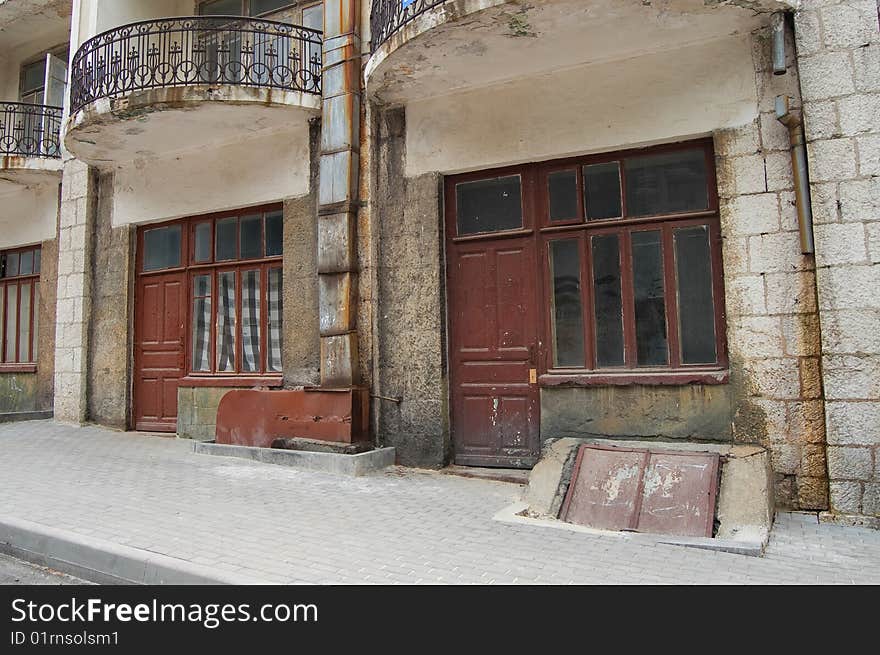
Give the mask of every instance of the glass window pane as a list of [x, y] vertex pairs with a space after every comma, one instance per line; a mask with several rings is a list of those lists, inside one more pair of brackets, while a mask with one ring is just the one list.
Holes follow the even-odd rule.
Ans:
[[215, 228], [215, 260], [219, 261], [237, 259], [236, 244], [237, 220], [236, 216], [222, 219], [216, 221]]
[[263, 255], [262, 215], [252, 215], [248, 216], [243, 216], [240, 220], [240, 259], [248, 259], [261, 258]]
[[268, 329], [267, 370], [274, 372], [282, 372], [282, 312], [283, 308], [282, 285], [282, 269], [276, 268], [269, 271], [268, 295]]
[[578, 219], [578, 201], [576, 171], [569, 171], [560, 171], [549, 174], [548, 180], [550, 203], [550, 221]]
[[34, 250], [34, 273], [41, 273], [41, 249]]
[[620, 174], [618, 161], [599, 164], [583, 166], [586, 217], [590, 220], [597, 220], [622, 217], [621, 206]]
[[144, 262], [143, 267], [145, 271], [150, 271], [181, 266], [181, 241], [182, 227], [178, 225], [165, 227], [148, 230], [144, 233]]
[[667, 365], [668, 359], [663, 270], [663, 258], [661, 244], [661, 231], [632, 232], [632, 251], [637, 361], [638, 366], [650, 366]]
[[45, 83], [46, 60], [45, 57], [38, 61], [28, 65], [23, 68], [22, 83], [21, 93], [24, 95], [44, 87]]
[[216, 325], [216, 344], [217, 372], [235, 372], [236, 303], [235, 271], [218, 273], [218, 305]]
[[675, 247], [678, 302], [682, 363], [687, 364], [717, 363], [715, 321], [712, 282], [712, 268], [708, 226], [696, 226], [687, 228], [676, 229], [673, 234]]
[[517, 229], [522, 227], [521, 178], [517, 175], [508, 177], [458, 184], [456, 188], [457, 198], [457, 212], [458, 234], [462, 235]]
[[254, 16], [269, 12], [291, 4], [291, 0], [250, 0], [250, 14]]
[[560, 367], [581, 367], [585, 366], [584, 345], [584, 331], [580, 274], [580, 241], [576, 239], [554, 240], [550, 245], [550, 260], [553, 288], [552, 314], [554, 342], [554, 365]]
[[11, 253], [6, 256], [5, 277], [15, 277], [19, 275], [19, 267], [20, 257], [19, 253]]
[[199, 15], [227, 15], [238, 16], [242, 14], [242, 4], [241, 0], [213, 0], [199, 4]]
[[265, 228], [266, 236], [266, 246], [265, 251], [267, 257], [272, 256], [278, 256], [282, 255], [283, 249], [283, 213], [279, 211], [266, 214], [266, 224]]
[[5, 361], [12, 363], [16, 362], [16, 337], [18, 293], [17, 285], [12, 284], [6, 286], [6, 311], [7, 313], [5, 343]]
[[629, 216], [638, 216], [704, 210], [708, 208], [708, 181], [704, 150], [696, 149], [630, 158], [625, 161], [627, 210]]
[[40, 335], [39, 331], [40, 301], [40, 286], [39, 282], [34, 282], [34, 299], [33, 304], [34, 308], [33, 315], [33, 331], [32, 354], [32, 359], [35, 363], [38, 358], [38, 348]]
[[242, 272], [242, 370], [246, 372], [259, 372], [261, 368], [260, 348], [261, 324], [261, 272], [257, 270]]
[[207, 372], [211, 370], [210, 353], [210, 347], [212, 318], [211, 275], [199, 275], [194, 278], [193, 298], [193, 309], [192, 324], [193, 328], [192, 341], [192, 371], [197, 372]]
[[619, 239], [617, 235], [601, 235], [592, 237], [592, 254], [596, 332], [596, 354], [598, 367], [611, 367], [624, 365], [624, 348], [620, 257]]
[[303, 11], [303, 26], [307, 28], [323, 31], [323, 2], [306, 8]]
[[30, 338], [31, 334], [30, 330], [31, 308], [31, 287], [30, 283], [21, 284], [21, 293], [19, 319], [19, 362], [30, 362]]
[[33, 272], [33, 251], [27, 251], [20, 254], [20, 264], [19, 275], [31, 275]]
[[204, 222], [196, 225], [195, 230], [194, 259], [197, 263], [209, 262], [211, 259], [211, 222]]

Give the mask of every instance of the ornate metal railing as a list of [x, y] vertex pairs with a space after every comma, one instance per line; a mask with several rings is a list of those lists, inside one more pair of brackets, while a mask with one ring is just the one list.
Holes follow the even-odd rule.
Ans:
[[373, 52], [396, 32], [419, 15], [442, 3], [446, 0], [372, 0], [371, 21], [371, 45]]
[[19, 103], [0, 103], [0, 155], [8, 156], [60, 158], [60, 131], [62, 116], [62, 108], [58, 107]]
[[139, 22], [105, 32], [84, 43], [73, 57], [71, 75], [71, 113], [100, 98], [114, 98], [137, 90], [203, 84], [228, 84], [263, 87], [320, 94], [322, 67], [322, 32], [307, 28], [268, 20], [229, 16], [181, 17]]

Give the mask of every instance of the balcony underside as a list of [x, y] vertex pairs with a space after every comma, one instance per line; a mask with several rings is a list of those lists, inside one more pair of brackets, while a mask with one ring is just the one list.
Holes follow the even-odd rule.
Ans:
[[61, 158], [33, 157], [10, 155], [5, 155], [0, 158], [0, 193], [7, 189], [20, 186], [33, 186], [54, 181], [60, 181], [62, 168]]
[[69, 121], [64, 145], [76, 157], [97, 168], [110, 168], [139, 159], [163, 158], [176, 153], [217, 146], [250, 138], [257, 135], [300, 126], [305, 130], [309, 119], [320, 114], [320, 96], [305, 92], [221, 84], [160, 88], [134, 92], [118, 98], [97, 100], [74, 114]]
[[420, 13], [391, 33], [390, 37], [376, 48], [365, 69], [368, 94], [378, 101], [392, 105], [478, 88], [577, 66], [626, 59], [749, 32], [768, 21], [766, 12], [788, 8], [790, 2], [772, 0], [714, 3], [702, 0], [671, 0], [662, 3], [647, 3], [640, 0], [546, 0], [524, 3], [501, 0], [451, 0]]

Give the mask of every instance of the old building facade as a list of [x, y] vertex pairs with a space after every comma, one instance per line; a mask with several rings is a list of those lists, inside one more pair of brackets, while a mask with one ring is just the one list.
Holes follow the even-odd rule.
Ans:
[[777, 505], [869, 522], [880, 516], [880, 344], [876, 324], [880, 311], [880, 34], [877, 0], [822, 0], [738, 2], [603, 0], [207, 0], [6, 0], [0, 3], [0, 115], [3, 326], [0, 411], [53, 410], [56, 419], [213, 440], [221, 399], [236, 388], [360, 397], [370, 439], [395, 448], [402, 465], [531, 467], [548, 438], [587, 436], [760, 444], [770, 452]]

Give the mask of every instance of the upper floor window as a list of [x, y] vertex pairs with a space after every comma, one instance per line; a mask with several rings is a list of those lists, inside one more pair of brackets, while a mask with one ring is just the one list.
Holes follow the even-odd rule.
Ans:
[[311, 29], [323, 30], [323, 2], [287, 0], [208, 0], [197, 5], [199, 15], [263, 16], [286, 9], [291, 9], [290, 16], [284, 17]]
[[0, 361], [5, 365], [30, 364], [36, 362], [38, 354], [38, 340], [40, 293], [41, 248], [33, 247], [4, 251], [0, 255], [0, 310], [2, 317], [0, 324]]
[[19, 99], [21, 103], [59, 107], [63, 106], [65, 95], [67, 75], [67, 47], [41, 55], [38, 59], [22, 66], [20, 75], [19, 94]]

